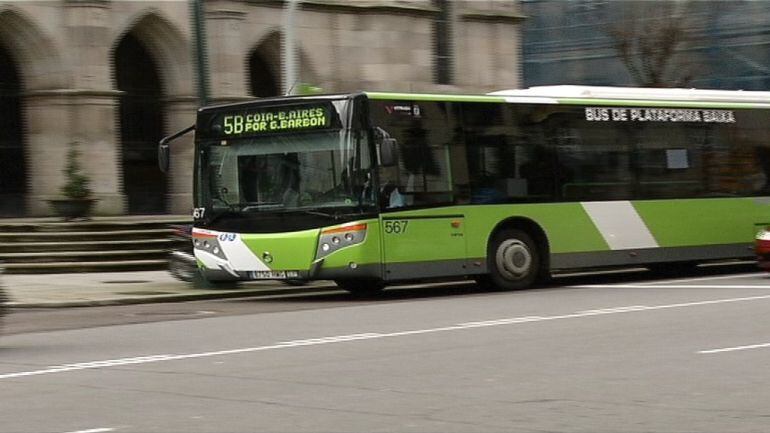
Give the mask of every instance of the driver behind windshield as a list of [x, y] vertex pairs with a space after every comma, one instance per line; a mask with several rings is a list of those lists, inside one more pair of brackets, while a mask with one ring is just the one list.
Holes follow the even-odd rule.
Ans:
[[238, 161], [239, 173], [238, 178], [242, 201], [248, 203], [263, 203], [282, 204], [288, 207], [295, 207], [299, 204], [300, 180], [299, 160], [297, 153], [290, 153], [279, 155], [255, 155], [239, 156]]

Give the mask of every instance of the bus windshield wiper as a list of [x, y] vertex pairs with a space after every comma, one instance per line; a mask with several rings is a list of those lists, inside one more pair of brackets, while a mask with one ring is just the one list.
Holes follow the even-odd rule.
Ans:
[[327, 217], [335, 219], [339, 219], [339, 214], [333, 214], [313, 209], [297, 209], [296, 211], [307, 214], [320, 216]]
[[237, 203], [230, 206], [235, 210], [246, 211], [274, 209], [282, 209], [286, 206], [280, 202], [245, 202], [243, 203]]
[[362, 211], [358, 210], [350, 209], [352, 207], [333, 207], [334, 213], [321, 210], [318, 208], [303, 209], [299, 208], [285, 210], [286, 213], [293, 212], [304, 213], [304, 214], [321, 216], [334, 219], [336, 220], [353, 215], [357, 215]]

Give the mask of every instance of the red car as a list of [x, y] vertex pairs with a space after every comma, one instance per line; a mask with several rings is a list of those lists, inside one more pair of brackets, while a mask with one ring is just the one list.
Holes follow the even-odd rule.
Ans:
[[759, 267], [770, 272], [770, 226], [757, 233], [755, 240], [755, 250]]

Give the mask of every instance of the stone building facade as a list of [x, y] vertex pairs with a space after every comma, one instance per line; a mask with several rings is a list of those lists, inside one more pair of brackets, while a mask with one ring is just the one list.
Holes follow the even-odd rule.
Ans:
[[[0, 216], [43, 216], [52, 213], [46, 200], [59, 197], [68, 147], [77, 146], [84, 171], [88, 174], [97, 203], [97, 215], [164, 213], [187, 214], [191, 207], [192, 137], [185, 137], [172, 146], [172, 168], [166, 176], [157, 171], [155, 148], [158, 138], [191, 125], [200, 102], [194, 1], [53, 0], [49, 1], [0, 1], [0, 120]], [[293, 19], [298, 81], [320, 87], [326, 93], [362, 90], [478, 93], [520, 86], [520, 17], [516, 1], [382, 0], [298, 0]], [[202, 0], [206, 61], [203, 67], [208, 80], [209, 103], [222, 103], [283, 93], [282, 43], [288, 2], [281, 0]]]

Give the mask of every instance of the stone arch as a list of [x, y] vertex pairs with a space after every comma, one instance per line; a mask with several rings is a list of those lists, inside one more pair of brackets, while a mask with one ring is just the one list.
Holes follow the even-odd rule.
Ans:
[[[256, 43], [250, 51], [247, 63], [247, 76], [249, 80], [249, 86], [250, 94], [257, 96], [274, 96], [282, 93], [283, 85], [283, 34], [275, 29], [270, 31]], [[297, 55], [298, 82], [316, 84], [317, 78], [309, 58], [304, 52], [298, 40]], [[269, 74], [275, 83], [277, 91], [274, 95], [260, 94], [255, 91], [255, 79], [255, 68], [264, 75]]]
[[282, 88], [282, 78], [281, 36], [279, 32], [272, 32], [261, 41], [250, 51], [247, 66], [248, 88], [251, 95], [259, 97], [276, 96], [281, 94]]
[[23, 84], [23, 89], [27, 92], [41, 90], [63, 89], [67, 87], [67, 76], [64, 72], [60, 54], [61, 50], [50, 37], [45, 34], [32, 18], [22, 12], [9, 7], [0, 6], [0, 40], [13, 55], [17, 63]]
[[128, 212], [132, 214], [164, 213], [167, 209], [168, 178], [157, 168], [157, 143], [167, 133], [170, 113], [169, 101], [190, 95], [192, 78], [188, 43], [179, 31], [170, 22], [151, 10], [141, 15], [116, 39], [112, 51], [113, 79], [115, 88], [121, 92], [118, 104], [118, 129], [120, 145], [122, 181]]
[[172, 23], [155, 10], [149, 10], [141, 13], [131, 20], [121, 33], [115, 39], [112, 50], [113, 56], [118, 45], [130, 31], [152, 55], [159, 66], [164, 93], [168, 98], [193, 95], [192, 61], [190, 53], [190, 43], [188, 38]]
[[[45, 137], [46, 131], [41, 130], [41, 125], [36, 124], [29, 119], [29, 96], [37, 91], [60, 89], [65, 86], [66, 76], [62, 72], [62, 65], [59, 50], [33, 19], [24, 13], [13, 8], [0, 6], [0, 216], [23, 216], [27, 214], [27, 204], [34, 193], [40, 191], [43, 183], [38, 180], [33, 183], [32, 174], [36, 172], [34, 155], [42, 152], [32, 152], [31, 147], [42, 148], [41, 143], [30, 143], [30, 127], [36, 137]], [[43, 160], [37, 157], [38, 162]]]

